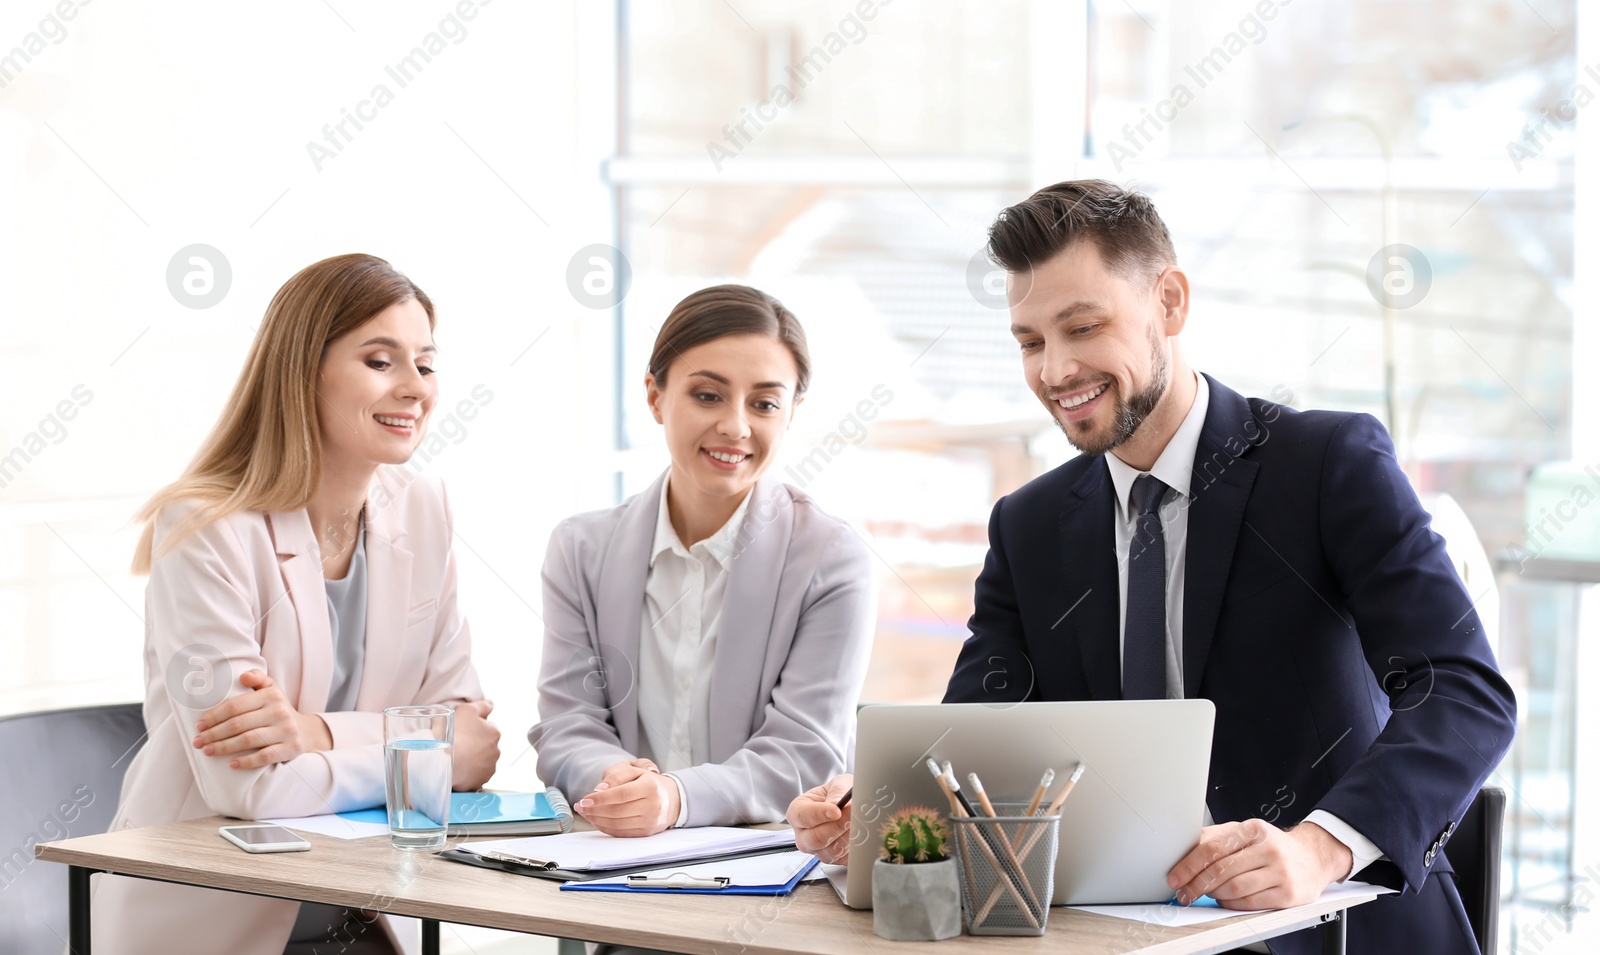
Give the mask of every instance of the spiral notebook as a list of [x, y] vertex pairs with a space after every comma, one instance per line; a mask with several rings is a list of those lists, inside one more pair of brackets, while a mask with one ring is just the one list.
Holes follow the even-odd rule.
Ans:
[[[459, 792], [451, 794], [448, 835], [482, 835], [531, 836], [556, 834], [570, 831], [572, 827], [572, 811], [565, 797], [557, 787], [550, 787], [541, 792]], [[338, 813], [339, 817], [347, 820], [387, 825], [387, 813], [383, 807]]]

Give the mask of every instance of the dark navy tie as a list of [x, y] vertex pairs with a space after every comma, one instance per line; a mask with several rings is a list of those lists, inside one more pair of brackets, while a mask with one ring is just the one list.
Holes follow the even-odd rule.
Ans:
[[1158, 508], [1168, 486], [1150, 474], [1136, 478], [1130, 493], [1130, 508], [1134, 518], [1127, 570], [1127, 598], [1123, 645], [1122, 683], [1124, 699], [1167, 699], [1166, 557], [1164, 535]]

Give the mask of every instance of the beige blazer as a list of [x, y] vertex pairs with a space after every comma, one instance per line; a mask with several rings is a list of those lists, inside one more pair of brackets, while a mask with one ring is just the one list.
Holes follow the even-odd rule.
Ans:
[[[853, 761], [855, 710], [867, 669], [876, 619], [874, 565], [869, 549], [847, 524], [826, 514], [804, 493], [769, 476], [757, 482], [735, 545], [710, 678], [710, 762], [672, 772], [682, 782], [688, 809], [686, 826], [729, 825], [782, 821], [787, 804], [798, 794], [844, 771]], [[577, 515], [561, 523], [552, 535], [543, 572], [545, 634], [539, 685], [539, 722], [528, 735], [538, 754], [538, 775], [576, 799], [591, 791], [608, 765], [635, 757], [641, 740], [636, 689], [645, 585], [665, 474], [647, 490], [612, 509]]]
[[[238, 512], [197, 532], [155, 562], [145, 592], [146, 743], [128, 768], [112, 829], [156, 825], [216, 814], [248, 819], [321, 814], [384, 804], [382, 709], [393, 705], [466, 702], [483, 696], [471, 659], [469, 629], [457, 605], [451, 517], [443, 486], [398, 467], [384, 467], [372, 483], [367, 502], [367, 643], [356, 711], [324, 714], [335, 748], [255, 770], [231, 769], [225, 756], [207, 757], [191, 745], [198, 717], [222, 699], [245, 692], [237, 677], [255, 667], [270, 674], [300, 712], [323, 712], [333, 675], [333, 648], [319, 553], [307, 512]], [[291, 932], [299, 903], [98, 874], [92, 894], [93, 948], [103, 955], [212, 955], [223, 952], [280, 955]], [[167, 506], [156, 519], [156, 547], [193, 504]], [[411, 936], [410, 927], [397, 929], [386, 917], [378, 922], [392, 937]]]

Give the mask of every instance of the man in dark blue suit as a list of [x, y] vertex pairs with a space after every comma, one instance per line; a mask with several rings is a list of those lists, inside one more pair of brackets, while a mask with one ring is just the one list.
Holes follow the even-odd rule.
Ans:
[[[1358, 413], [1304, 412], [1238, 394], [1187, 365], [1177, 340], [1188, 315], [1189, 291], [1165, 226], [1148, 198], [1099, 180], [1059, 183], [1004, 211], [990, 230], [990, 253], [1007, 271], [1010, 314], [1027, 382], [1081, 454], [997, 502], [991, 515], [989, 552], [977, 583], [971, 630], [948, 686], [945, 702], [1206, 697], [1217, 707], [1207, 806], [1210, 819], [1196, 848], [1173, 868], [1168, 882], [1185, 903], [1204, 893], [1233, 908], [1277, 908], [1313, 901], [1328, 885], [1351, 878], [1403, 890], [1350, 911], [1350, 952], [1473, 955], [1478, 952], [1443, 849], [1461, 815], [1512, 742], [1516, 708], [1467, 595], [1377, 420]], [[804, 848], [836, 855], [848, 842], [848, 819], [827, 803], [847, 779], [797, 798], [789, 813]], [[1321, 946], [1313, 930], [1271, 940], [1272, 952], [1310, 955]]]

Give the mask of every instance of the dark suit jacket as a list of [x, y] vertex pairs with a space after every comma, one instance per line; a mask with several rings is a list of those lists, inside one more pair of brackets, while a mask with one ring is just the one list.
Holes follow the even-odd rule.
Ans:
[[[1262, 817], [1286, 829], [1320, 807], [1371, 839], [1388, 856], [1357, 877], [1404, 890], [1350, 911], [1351, 953], [1477, 953], [1452, 877], [1429, 878], [1430, 871], [1451, 872], [1441, 849], [1461, 815], [1509, 746], [1515, 730], [1515, 700], [1496, 665], [1471, 602], [1397, 460], [1385, 429], [1369, 415], [1291, 409], [1240, 395], [1209, 378], [1210, 402], [1196, 457], [1189, 510], [1182, 640], [1184, 697], [1213, 700], [1216, 720], [1207, 802], [1216, 823]], [[975, 611], [945, 702], [1120, 699], [1119, 588], [1114, 552], [1114, 492], [1106, 464], [1100, 456], [1079, 456], [1001, 499], [991, 512], [989, 552], [976, 586]], [[1274, 952], [1310, 955], [1320, 949], [1314, 931], [1272, 940]]]

